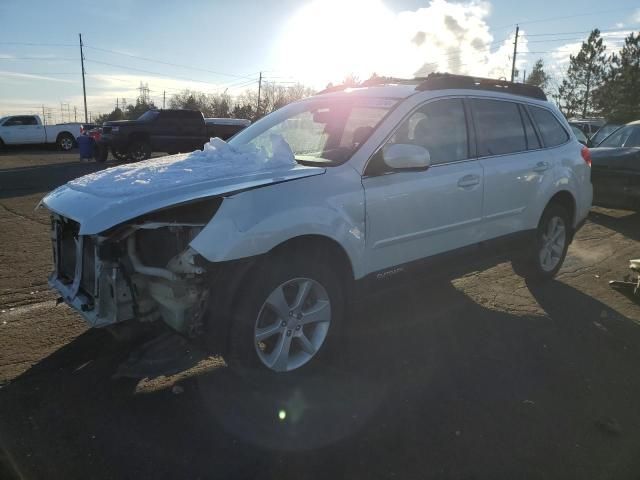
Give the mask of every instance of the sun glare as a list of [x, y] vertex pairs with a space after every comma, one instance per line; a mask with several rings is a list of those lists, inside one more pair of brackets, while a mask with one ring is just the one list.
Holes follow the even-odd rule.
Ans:
[[[501, 40], [502, 46], [490, 48], [494, 39], [489, 30], [487, 22], [490, 7], [484, 2], [472, 2], [464, 3], [445, 0], [431, 0], [426, 7], [399, 12], [390, 11], [381, 0], [312, 0], [292, 15], [275, 46], [276, 69], [312, 87], [323, 87], [329, 82], [339, 82], [351, 73], [364, 80], [374, 72], [380, 75], [401, 76], [425, 75], [433, 71], [481, 75], [504, 76], [510, 68], [509, 56], [512, 49], [512, 39]], [[522, 38], [518, 46], [522, 52], [527, 52], [526, 39]]]
[[388, 47], [384, 42], [382, 33], [393, 25], [393, 14], [379, 1], [354, 0], [350, 1], [326, 0], [311, 2], [299, 10], [290, 20], [283, 34], [278, 48], [281, 70], [294, 74], [304, 82], [317, 86], [323, 86], [329, 81], [340, 81], [347, 75], [352, 73], [361, 76], [368, 75], [385, 55]]

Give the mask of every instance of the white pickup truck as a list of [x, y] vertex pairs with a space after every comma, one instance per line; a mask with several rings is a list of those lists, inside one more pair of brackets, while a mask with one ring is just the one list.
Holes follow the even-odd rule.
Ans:
[[50, 144], [55, 143], [62, 150], [67, 151], [72, 149], [75, 144], [75, 140], [80, 134], [80, 123], [72, 123], [52, 125], [44, 125], [38, 115], [15, 115], [0, 118], [0, 149], [4, 145], [45, 144]]

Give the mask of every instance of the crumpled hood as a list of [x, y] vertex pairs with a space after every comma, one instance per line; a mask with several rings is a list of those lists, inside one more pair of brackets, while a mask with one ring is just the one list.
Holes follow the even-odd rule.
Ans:
[[249, 145], [234, 147], [216, 138], [206, 145], [203, 151], [157, 158], [134, 164], [118, 166], [87, 175], [71, 181], [48, 194], [41, 202], [50, 210], [80, 223], [80, 234], [95, 234], [143, 214], [175, 205], [203, 198], [228, 194], [238, 191], [325, 173], [325, 168], [301, 166], [296, 163], [290, 150], [274, 148], [274, 153], [270, 156], [261, 150]]

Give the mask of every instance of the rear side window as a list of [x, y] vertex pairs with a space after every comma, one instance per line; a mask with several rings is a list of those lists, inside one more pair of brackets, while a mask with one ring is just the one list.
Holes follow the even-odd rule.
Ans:
[[472, 99], [472, 110], [478, 138], [478, 154], [480, 157], [527, 151], [527, 142], [525, 132], [518, 105], [513, 102], [483, 99]]
[[529, 150], [533, 150], [541, 148], [541, 145], [532, 123], [526, 110], [524, 106], [520, 105], [520, 111], [525, 130], [526, 139], [527, 143], [527, 147]]
[[569, 138], [568, 134], [564, 128], [553, 114], [549, 111], [540, 107], [529, 106], [529, 108], [541, 134], [545, 147], [553, 147], [567, 142]]

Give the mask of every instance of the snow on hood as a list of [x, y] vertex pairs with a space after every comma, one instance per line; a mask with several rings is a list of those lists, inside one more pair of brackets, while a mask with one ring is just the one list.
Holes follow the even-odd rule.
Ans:
[[204, 151], [197, 150], [191, 153], [155, 158], [134, 164], [118, 166], [90, 174], [71, 181], [66, 185], [72, 189], [104, 197], [122, 197], [143, 195], [148, 192], [171, 189], [185, 185], [213, 180], [238, 178], [264, 171], [277, 171], [293, 169], [297, 164], [291, 149], [280, 135], [272, 135], [273, 154], [269, 155], [264, 149], [249, 144], [237, 146], [231, 145], [218, 138], [212, 138], [204, 147]]
[[252, 146], [231, 146], [216, 137], [208, 143], [203, 151], [154, 159], [130, 165], [119, 166], [91, 174], [72, 181], [50, 192], [41, 202], [50, 210], [80, 223], [80, 235], [96, 234], [121, 223], [152, 211], [199, 199], [317, 175], [325, 174], [325, 168], [297, 165], [288, 145], [280, 138], [272, 139], [272, 155]]

